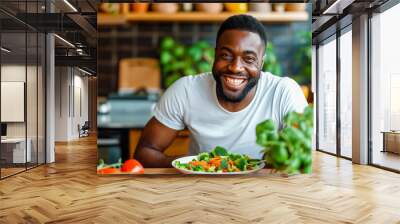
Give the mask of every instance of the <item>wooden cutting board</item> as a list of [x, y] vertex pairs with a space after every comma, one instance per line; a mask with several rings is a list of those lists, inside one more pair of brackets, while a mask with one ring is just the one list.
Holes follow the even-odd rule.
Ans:
[[158, 60], [153, 58], [127, 58], [120, 60], [119, 67], [118, 87], [119, 91], [133, 91], [139, 88], [144, 87], [148, 90], [153, 91], [160, 91], [161, 87], [161, 81], [160, 68]]

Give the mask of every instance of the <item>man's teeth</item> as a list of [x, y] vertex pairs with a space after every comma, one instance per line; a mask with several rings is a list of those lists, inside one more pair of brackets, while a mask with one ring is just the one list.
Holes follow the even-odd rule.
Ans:
[[235, 85], [239, 85], [245, 80], [243, 79], [238, 79], [230, 78], [226, 78], [226, 81], [230, 84]]

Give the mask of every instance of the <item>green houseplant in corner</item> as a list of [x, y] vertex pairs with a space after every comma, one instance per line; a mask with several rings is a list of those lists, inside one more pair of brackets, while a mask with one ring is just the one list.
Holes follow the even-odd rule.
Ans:
[[278, 61], [275, 51], [274, 46], [272, 43], [273, 42], [268, 42], [266, 48], [265, 52], [265, 56], [263, 68], [263, 71], [272, 73], [274, 75], [281, 76], [282, 74], [282, 70], [281, 66]]
[[312, 70], [311, 66], [312, 52], [312, 48], [311, 44], [312, 40], [312, 36], [311, 32], [302, 32], [296, 35], [300, 41], [300, 45], [295, 54], [295, 59], [294, 70], [296, 71], [296, 75], [293, 77], [295, 81], [297, 81], [301, 86], [305, 96], [310, 103], [312, 100], [312, 94], [310, 93], [311, 85], [311, 76]]
[[298, 38], [300, 43], [299, 47], [295, 53], [295, 71], [297, 71], [297, 74], [293, 77], [299, 84], [304, 85], [310, 85], [311, 81], [311, 68], [312, 48], [311, 44], [312, 36], [311, 32], [302, 32], [297, 34], [297, 38]]
[[163, 87], [167, 88], [180, 78], [184, 76], [193, 75], [211, 71], [213, 61], [214, 57], [214, 50], [207, 42], [203, 41], [199, 41], [195, 43], [190, 46], [186, 46], [176, 41], [171, 37], [166, 37], [161, 40], [160, 47], [160, 59], [161, 69], [163, 77]]

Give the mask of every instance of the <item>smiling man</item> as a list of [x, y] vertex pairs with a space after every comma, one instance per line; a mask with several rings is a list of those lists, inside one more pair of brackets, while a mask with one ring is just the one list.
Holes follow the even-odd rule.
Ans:
[[302, 112], [307, 105], [306, 100], [298, 84], [290, 78], [280, 78], [269, 73], [262, 72], [266, 43], [266, 37], [263, 25], [254, 18], [247, 15], [237, 15], [229, 18], [222, 24], [217, 34], [214, 62], [212, 72], [193, 76], [184, 77], [175, 82], [162, 96], [155, 109], [154, 116], [145, 127], [137, 147], [135, 156], [146, 167], [170, 167], [174, 158], [165, 156], [163, 152], [174, 140], [178, 132], [186, 127], [190, 132], [191, 137], [190, 154], [194, 155], [204, 151], [210, 151], [216, 146], [221, 146], [231, 151], [246, 154], [254, 158], [261, 158], [261, 147], [256, 144], [255, 126], [266, 119], [273, 119], [281, 128], [283, 117], [290, 111]]

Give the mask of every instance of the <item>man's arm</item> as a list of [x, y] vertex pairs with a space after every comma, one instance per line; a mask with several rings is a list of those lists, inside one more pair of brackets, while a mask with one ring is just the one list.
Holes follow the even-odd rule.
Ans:
[[292, 111], [295, 111], [299, 113], [303, 113], [304, 109], [306, 108], [308, 104], [303, 92], [298, 83], [296, 82], [292, 79], [286, 77], [282, 79], [285, 85], [283, 88], [283, 90], [280, 108], [281, 108], [282, 115], [281, 113], [281, 119], [283, 119], [286, 114]]
[[146, 125], [142, 133], [138, 144], [135, 151], [135, 158], [141, 162], [144, 167], [171, 167], [171, 162], [177, 157], [170, 157], [166, 156], [163, 152], [168, 148], [178, 134], [178, 130], [172, 129], [164, 125], [155, 118], [153, 117]]

